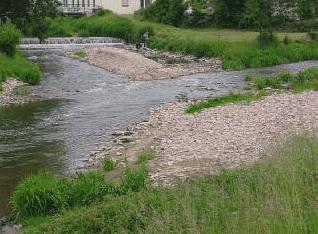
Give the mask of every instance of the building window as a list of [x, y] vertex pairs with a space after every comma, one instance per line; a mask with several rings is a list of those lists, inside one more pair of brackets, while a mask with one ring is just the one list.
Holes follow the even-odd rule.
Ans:
[[122, 0], [122, 7], [129, 7], [129, 0]]

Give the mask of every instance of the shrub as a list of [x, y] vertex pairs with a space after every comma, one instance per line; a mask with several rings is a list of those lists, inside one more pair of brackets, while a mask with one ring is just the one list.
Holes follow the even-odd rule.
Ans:
[[145, 188], [146, 187], [146, 183], [147, 173], [146, 168], [143, 166], [141, 166], [136, 169], [131, 169], [129, 168], [124, 171], [122, 178], [122, 189], [125, 191], [135, 191], [133, 192], [139, 191]]
[[101, 200], [105, 195], [112, 194], [116, 192], [116, 187], [112, 183], [105, 181], [104, 174], [99, 171], [90, 171], [83, 173], [79, 173], [73, 181], [72, 180], [70, 191], [71, 189], [70, 196], [70, 203], [72, 206], [77, 205], [89, 205], [94, 202]]
[[29, 216], [42, 215], [53, 214], [57, 212], [65, 209], [68, 205], [69, 196], [68, 195], [69, 188], [68, 183], [64, 180], [57, 177], [47, 172], [41, 172], [36, 175], [27, 178], [20, 182], [12, 196], [11, 201], [13, 208], [17, 211], [19, 215], [24, 216]]
[[102, 167], [104, 171], [110, 171], [114, 169], [115, 169], [116, 165], [116, 162], [109, 157], [106, 157], [102, 162]]
[[17, 50], [17, 48], [16, 48], [19, 43], [21, 36], [21, 32], [17, 29], [15, 25], [9, 24], [5, 24], [0, 26], [0, 51], [9, 56], [14, 56]]

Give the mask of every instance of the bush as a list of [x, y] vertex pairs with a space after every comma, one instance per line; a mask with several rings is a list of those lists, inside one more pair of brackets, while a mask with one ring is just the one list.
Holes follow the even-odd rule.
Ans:
[[116, 162], [109, 157], [106, 157], [102, 162], [102, 167], [104, 171], [110, 171], [114, 169], [115, 169], [116, 165]]
[[17, 29], [15, 25], [9, 24], [5, 24], [0, 26], [0, 51], [9, 56], [14, 56], [17, 50], [17, 46], [19, 43], [21, 36], [21, 32]]
[[57, 177], [47, 172], [41, 172], [36, 175], [27, 178], [20, 182], [12, 196], [11, 201], [14, 209], [23, 217], [28, 216], [45, 215], [52, 214], [65, 209], [68, 205], [69, 196], [68, 195], [69, 188], [69, 184], [64, 180]]
[[147, 7], [143, 10], [141, 10], [136, 14], [138, 15], [145, 19], [150, 20], [155, 22], [164, 23], [176, 26], [180, 26], [182, 23], [184, 19], [185, 6], [183, 2], [183, 0], [156, 0], [155, 2]]
[[87, 172], [78, 174], [74, 180], [72, 181], [70, 191], [71, 189], [70, 196], [70, 206], [78, 205], [87, 206], [94, 202], [99, 201], [105, 196], [116, 192], [116, 188], [111, 182], [106, 182], [103, 173], [99, 171], [91, 171]]

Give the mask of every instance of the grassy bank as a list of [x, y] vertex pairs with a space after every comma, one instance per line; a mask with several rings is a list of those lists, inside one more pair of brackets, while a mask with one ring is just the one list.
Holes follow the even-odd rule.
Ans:
[[167, 25], [149, 22], [140, 20], [136, 17], [126, 17], [115, 15], [109, 12], [105, 12], [91, 17], [84, 18], [61, 17], [50, 20], [50, 27], [48, 32], [48, 36], [109, 36], [121, 38], [129, 42], [135, 42], [139, 40], [141, 35], [146, 29], [154, 33], [147, 46], [163, 50], [179, 52], [190, 54], [200, 57], [218, 57], [222, 59], [223, 63], [223, 68], [229, 70], [270, 66], [286, 63], [290, 63], [300, 61], [318, 59], [318, 42], [313, 40], [308, 42], [309, 36], [305, 33], [285, 33], [277, 32], [278, 43], [273, 44], [260, 49], [257, 41], [258, 33], [252, 31], [221, 29], [208, 28], [202, 29], [190, 28], [192, 29], [179, 28]]
[[30, 61], [27, 60], [24, 56], [19, 53], [18, 53], [12, 57], [7, 56], [1, 53], [0, 54], [0, 76], [3, 81], [8, 77], [12, 77], [22, 81], [34, 85], [32, 84], [37, 84], [40, 80], [42, 76], [42, 74], [38, 66]]
[[318, 90], [318, 68], [313, 67], [306, 70], [300, 72], [294, 75], [290, 73], [286, 72], [282, 72], [276, 75], [271, 77], [251, 76], [246, 76], [246, 81], [250, 82], [249, 86], [246, 87], [247, 90], [254, 90], [257, 92], [251, 93], [231, 93], [227, 95], [198, 102], [189, 106], [186, 110], [186, 113], [192, 113], [199, 112], [205, 109], [219, 106], [224, 105], [231, 103], [244, 102], [248, 102], [258, 100], [263, 97], [268, 95], [271, 93], [264, 90], [268, 88], [273, 89], [284, 91], [300, 92], [307, 90]]
[[299, 233], [315, 233], [318, 229], [317, 195], [318, 189], [317, 171], [318, 167], [318, 143], [317, 139], [298, 137], [270, 152], [267, 160], [252, 166], [234, 170], [222, 171], [218, 176], [209, 176], [186, 183], [181, 183], [172, 188], [145, 188], [138, 192], [131, 192], [121, 195], [107, 195], [100, 201], [89, 206], [83, 207], [79, 206], [73, 210], [61, 212], [58, 216], [43, 218], [39, 217], [28, 219], [26, 233], [164, 233]]

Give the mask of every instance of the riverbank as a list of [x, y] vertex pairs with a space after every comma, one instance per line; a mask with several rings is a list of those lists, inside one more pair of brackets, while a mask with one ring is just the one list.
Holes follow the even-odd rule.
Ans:
[[[195, 175], [214, 174], [225, 168], [227, 169], [249, 164], [258, 160], [266, 150], [274, 144], [291, 135], [302, 133], [313, 135], [318, 126], [317, 116], [318, 112], [318, 91], [312, 91], [299, 94], [281, 94], [277, 93], [246, 105], [242, 104], [233, 104], [207, 109], [197, 114], [192, 115], [184, 113], [190, 103], [183, 103], [173, 102], [151, 109], [149, 118], [144, 122], [138, 124], [131, 129], [130, 133], [126, 132], [118, 133], [118, 137], [113, 141], [118, 143], [115, 147], [113, 143], [103, 147], [104, 150], [91, 156], [91, 163], [98, 161], [106, 155], [110, 155], [119, 161], [125, 159], [132, 161], [137, 160], [137, 155], [144, 150], [154, 150], [156, 158], [149, 163], [151, 180], [156, 184], [170, 184], [174, 177], [185, 178]], [[122, 142], [130, 142], [125, 144]]]
[[2, 83], [2, 91], [0, 91], [0, 107], [2, 106], [6, 106], [14, 104], [21, 104], [29, 102], [35, 99], [35, 98], [30, 92], [26, 83], [23, 82], [12, 78], [7, 78], [6, 81]]
[[120, 75], [126, 76], [132, 80], [158, 80], [175, 78], [188, 75], [211, 72], [221, 70], [221, 60], [214, 58], [204, 58], [198, 59], [193, 56], [188, 56], [181, 54], [166, 52], [144, 48], [138, 50], [131, 46], [127, 45], [121, 48], [114, 47], [96, 48], [90, 48], [80, 51], [66, 53], [67, 56], [83, 59], [89, 63], [102, 68], [110, 72]]

